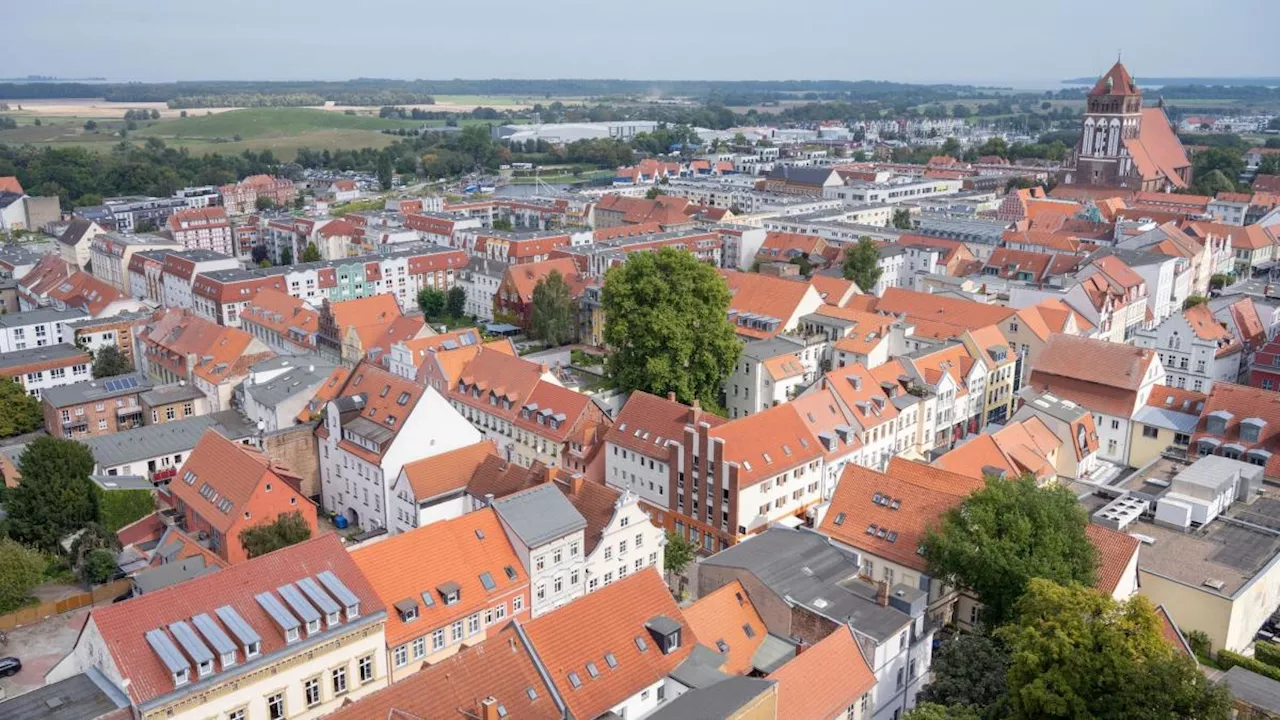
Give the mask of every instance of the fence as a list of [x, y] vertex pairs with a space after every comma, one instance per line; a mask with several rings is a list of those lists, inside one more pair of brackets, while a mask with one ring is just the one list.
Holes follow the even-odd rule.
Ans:
[[38, 622], [48, 617], [69, 612], [105, 601], [109, 601], [122, 594], [130, 588], [132, 582], [126, 578], [121, 578], [110, 583], [94, 587], [91, 591], [75, 594], [57, 601], [49, 601], [26, 607], [5, 615], [0, 615], [0, 631], [6, 631]]

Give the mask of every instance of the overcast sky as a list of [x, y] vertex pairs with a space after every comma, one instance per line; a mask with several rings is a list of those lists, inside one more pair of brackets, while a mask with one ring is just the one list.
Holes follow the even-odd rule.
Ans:
[[1280, 28], [1280, 0], [982, 0], [961, 3], [939, 0], [646, 0], [638, 3], [601, 0], [415, 0], [222, 0], [202, 3], [173, 0], [1, 0], [5, 26], [0, 51], [0, 76], [48, 75], [146, 81], [243, 79], [456, 78], [798, 79], [890, 80], [909, 82], [1037, 83], [1104, 72], [1119, 51], [1135, 76], [1280, 76], [1280, 50], [1263, 28]]

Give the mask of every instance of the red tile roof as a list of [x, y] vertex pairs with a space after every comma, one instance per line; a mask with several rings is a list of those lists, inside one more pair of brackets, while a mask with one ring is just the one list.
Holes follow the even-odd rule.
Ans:
[[[274, 471], [267, 457], [259, 452], [227, 439], [214, 430], [210, 429], [205, 431], [169, 486], [170, 493], [191, 508], [215, 529], [225, 534], [246, 514], [246, 505], [264, 484], [272, 484], [283, 492], [294, 491], [304, 502], [308, 502]], [[275, 517], [245, 519], [253, 521], [271, 522]], [[224, 507], [224, 501], [231, 503]]]
[[[685, 618], [703, 645], [725, 657], [720, 669], [729, 675], [744, 675], [751, 671], [753, 655], [765, 638], [768, 631], [760, 615], [740, 581], [733, 580], [684, 609]], [[722, 641], [727, 647], [727, 651], [720, 651], [718, 643]], [[752, 634], [746, 634], [749, 627]]]
[[[353, 550], [350, 556], [376, 592], [387, 612], [386, 641], [388, 647], [395, 647], [480, 611], [514, 595], [527, 591], [529, 579], [494, 510], [486, 508], [452, 519], [435, 522]], [[437, 589], [447, 583], [455, 583], [461, 588], [458, 602], [447, 606]], [[417, 606], [417, 620], [403, 621], [394, 604], [408, 599]], [[495, 589], [486, 591], [480, 574], [490, 574]], [[420, 597], [424, 592], [433, 595], [434, 604], [426, 606]]]
[[682, 442], [686, 425], [696, 425], [701, 422], [708, 422], [713, 428], [725, 424], [726, 420], [710, 413], [703, 412], [677, 402], [641, 391], [634, 391], [629, 397], [616, 419], [614, 424], [606, 434], [603, 440], [649, 457], [665, 459], [668, 453], [667, 440]]
[[[1273, 453], [1265, 467], [1265, 475], [1271, 478], [1280, 477], [1280, 393], [1221, 381], [1217, 381], [1213, 385], [1202, 411], [1197, 429], [1192, 438], [1193, 447], [1202, 438], [1212, 438], [1224, 443], [1236, 443], [1244, 446], [1247, 450], [1257, 448]], [[1249, 417], [1264, 420], [1257, 442], [1245, 442], [1241, 436], [1241, 422]], [[1210, 414], [1225, 412], [1231, 414], [1222, 433], [1208, 433], [1208, 422]]]
[[487, 457], [498, 457], [496, 446], [492, 440], [484, 440], [473, 444], [425, 458], [406, 463], [402, 469], [412, 489], [414, 497], [420, 502], [425, 500], [465, 489], [475, 473]]
[[1095, 84], [1088, 94], [1092, 96], [1127, 96], [1140, 94], [1135, 82], [1121, 62], [1117, 61]]
[[777, 681], [777, 718], [830, 718], [843, 717], [848, 709], [854, 706], [863, 695], [872, 691], [876, 683], [876, 678], [860, 648], [852, 627], [841, 624], [829, 635], [789, 661], [767, 678]]
[[1117, 532], [1090, 522], [1086, 527], [1086, 535], [1097, 551], [1098, 563], [1094, 588], [1109, 595], [1115, 592], [1131, 562], [1138, 553], [1141, 544], [1138, 539], [1126, 533]]
[[[656, 569], [647, 568], [525, 624], [525, 631], [572, 715], [579, 718], [597, 718], [625, 699], [662, 680], [690, 654], [697, 638], [672, 598], [669, 590]], [[681, 625], [680, 647], [665, 656], [644, 624], [660, 616]], [[598, 677], [593, 678], [585, 666], [590, 661], [598, 669]], [[617, 667], [611, 668], [604, 658], [610, 652], [617, 661]], [[568, 677], [573, 672], [582, 684], [575, 688]], [[646, 650], [639, 649], [636, 638], [643, 639]]]
[[713, 439], [718, 438], [724, 440], [723, 461], [738, 463], [738, 489], [746, 488], [794, 468], [802, 466], [823, 456], [822, 444], [803, 421], [798, 412], [789, 402], [731, 421], [711, 430], [707, 435]]
[[162, 314], [142, 332], [138, 333], [143, 350], [149, 361], [160, 364], [179, 377], [187, 377], [187, 356], [194, 356], [192, 374], [215, 385], [247, 373], [249, 364], [275, 356], [262, 343], [244, 331], [215, 324], [186, 310], [170, 309]]
[[[374, 464], [379, 464], [382, 456], [395, 440], [426, 389], [412, 380], [408, 380], [365, 360], [352, 369], [345, 384], [334, 398], [364, 396], [364, 403], [358, 414], [390, 431], [392, 436], [383, 443], [380, 451], [374, 452], [343, 439], [339, 441], [339, 447]], [[316, 433], [323, 437], [327, 436], [327, 426], [322, 423], [316, 427]], [[344, 422], [349, 413], [344, 413]]]
[[21, 194], [25, 194], [25, 193], [18, 179], [14, 176], [0, 176], [0, 192], [6, 191]]
[[[325, 571], [331, 571], [360, 600], [360, 618], [367, 618], [381, 611], [383, 606], [373, 589], [358, 569], [336, 533], [328, 533], [237, 565], [122, 602], [92, 609], [89, 619], [99, 630], [115, 665], [129, 681], [126, 691], [135, 705], [151, 701], [174, 690], [173, 676], [146, 640], [145, 633], [177, 621], [189, 621], [194, 615], [207, 614], [216, 619], [215, 609], [230, 605], [261, 637], [261, 652], [267, 656], [286, 647], [284, 634], [254, 597], [260, 593], [276, 593], [276, 588]], [[238, 666], [246, 662], [243, 653], [237, 652]], [[299, 650], [308, 643], [296, 643]]]
[[507, 267], [503, 279], [503, 285], [516, 293], [521, 303], [531, 303], [533, 292], [538, 282], [553, 271], [558, 272], [569, 286], [572, 294], [575, 287], [580, 295], [583, 283], [577, 280], [579, 274], [578, 267], [571, 258], [557, 258], [538, 262], [523, 264], [514, 264]]

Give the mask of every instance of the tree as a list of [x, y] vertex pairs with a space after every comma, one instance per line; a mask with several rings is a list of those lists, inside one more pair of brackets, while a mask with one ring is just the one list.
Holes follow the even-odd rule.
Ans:
[[46, 561], [40, 553], [11, 539], [0, 537], [0, 613], [7, 613], [19, 608], [26, 604], [30, 596], [30, 591], [42, 581]]
[[455, 285], [446, 294], [446, 311], [449, 316], [455, 318], [460, 318], [465, 315], [466, 305], [466, 292], [461, 286]]
[[127, 525], [155, 512], [155, 502], [152, 491], [143, 489], [117, 489], [102, 493], [100, 500], [102, 524], [111, 532], [115, 532]]
[[293, 263], [293, 250], [289, 247], [283, 247], [280, 252], [280, 265], [285, 266], [291, 266]]
[[386, 191], [392, 188], [394, 176], [394, 170], [391, 155], [385, 151], [379, 153], [376, 168], [376, 173], [382, 190]]
[[40, 401], [26, 393], [22, 385], [5, 376], [0, 376], [0, 437], [10, 437], [39, 429], [43, 424], [43, 413]]
[[255, 206], [258, 211], [268, 211], [273, 209], [277, 206], [275, 202], [272, 198], [265, 196], [260, 196], [256, 198]]
[[[84, 527], [77, 538], [71, 544], [69, 554], [71, 563], [77, 570], [82, 580], [88, 584], [97, 584], [103, 582], [116, 572], [115, 553], [122, 549], [116, 534], [97, 522], [93, 522]], [[105, 553], [108, 565], [104, 566], [100, 558], [96, 563], [91, 557], [96, 553]]]
[[92, 367], [92, 376], [96, 379], [121, 375], [133, 372], [134, 366], [128, 357], [124, 355], [116, 345], [108, 345], [97, 350]]
[[254, 245], [251, 250], [251, 258], [254, 264], [260, 264], [265, 261], [269, 261], [269, 249], [264, 245]]
[[116, 553], [109, 550], [99, 548], [90, 551], [80, 565], [78, 574], [82, 581], [89, 585], [96, 585], [108, 582], [120, 571], [116, 558]]
[[986, 486], [943, 515], [938, 524], [927, 530], [922, 546], [931, 575], [951, 585], [976, 592], [982, 604], [982, 622], [992, 628], [1000, 625], [1011, 617], [1014, 606], [1032, 578], [1045, 578], [1059, 582], [1093, 585], [1097, 553], [1085, 534], [1088, 516], [1070, 491], [1060, 486], [1039, 487], [1031, 476], [1012, 479], [987, 477]]
[[664, 570], [670, 573], [681, 574], [694, 559], [698, 547], [671, 531], [666, 531], [666, 537], [667, 543], [664, 549]]
[[[1258, 174], [1275, 175], [1280, 174], [1280, 155], [1273, 154], [1263, 156], [1257, 171]], [[1275, 146], [1268, 144], [1267, 147], [1280, 147], [1280, 138], [1272, 138], [1267, 140], [1267, 143], [1277, 142]]]
[[1060, 585], [1044, 579], [1033, 579], [1016, 607], [1016, 620], [995, 633], [1010, 646], [1006, 716], [1012, 720], [1056, 718], [1097, 718], [1101, 720], [1179, 718], [1189, 720], [1224, 720], [1232, 715], [1229, 690], [1208, 680], [1191, 657], [1176, 651], [1162, 633], [1160, 621], [1149, 601], [1140, 595], [1122, 603], [1089, 587]]
[[239, 535], [239, 541], [250, 559], [306, 540], [311, 537], [311, 530], [298, 510], [288, 513], [281, 513], [274, 521], [245, 528]]
[[499, 218], [492, 221], [492, 229], [499, 231], [513, 231], [513, 226], [512, 221], [508, 218]]
[[446, 299], [443, 291], [433, 288], [424, 288], [418, 293], [417, 302], [419, 307], [425, 318], [429, 319], [438, 317], [442, 315], [446, 306]]
[[1187, 297], [1184, 301], [1184, 310], [1206, 303], [1209, 300], [1204, 295], [1192, 294]]
[[601, 302], [605, 318], [604, 341], [614, 351], [608, 358], [607, 369], [616, 386], [625, 391], [640, 390], [661, 396], [673, 391], [680, 402], [700, 401], [704, 407], [717, 408], [722, 384], [734, 368], [742, 347], [727, 316], [731, 296], [726, 282], [712, 266], [701, 262], [684, 249], [664, 248], [656, 252], [632, 253], [624, 264], [610, 268], [605, 276]]
[[301, 262], [305, 263], [316, 262], [322, 259], [319, 249], [314, 242], [309, 242], [302, 252], [301, 258]]
[[961, 706], [948, 706], [930, 702], [921, 702], [904, 716], [904, 720], [981, 720], [977, 712], [969, 708]]
[[90, 132], [98, 130], [98, 124], [93, 120], [87, 120], [83, 126], [84, 130]]
[[912, 222], [910, 212], [907, 208], [899, 208], [894, 211], [892, 218], [892, 226], [897, 229], [908, 230], [912, 229]]
[[158, 228], [155, 222], [150, 219], [142, 219], [135, 224], [134, 231], [137, 233], [149, 233], [156, 232]]
[[1009, 662], [1008, 652], [1002, 643], [983, 633], [964, 633], [955, 635], [945, 641], [935, 653], [932, 668], [933, 679], [921, 692], [919, 699], [944, 706], [967, 708], [984, 715], [1000, 702], [1006, 690], [1005, 677]]
[[843, 265], [843, 275], [845, 279], [852, 280], [864, 292], [871, 294], [883, 271], [879, 266], [880, 255], [878, 248], [870, 237], [862, 237], [857, 243], [851, 246], [846, 246]]
[[553, 347], [563, 345], [572, 339], [574, 328], [574, 307], [569, 288], [563, 276], [555, 269], [536, 282], [532, 295], [529, 332], [531, 337], [542, 340], [549, 346]]
[[666, 192], [661, 188], [655, 185], [647, 190], [645, 195], [646, 199], [653, 200], [660, 196], [666, 195]]
[[1201, 175], [1197, 174], [1191, 189], [1194, 193], [1210, 196], [1215, 196], [1219, 193], [1236, 191], [1236, 182], [1229, 175], [1218, 169], [1213, 169]]
[[44, 550], [55, 550], [63, 537], [99, 520], [100, 513], [98, 488], [88, 479], [95, 465], [92, 454], [83, 444], [70, 440], [41, 437], [31, 442], [20, 455], [18, 463], [21, 479], [19, 485], [6, 492], [6, 508], [9, 517], [11, 537], [25, 544]]
[[1221, 289], [1231, 284], [1231, 276], [1226, 274], [1216, 273], [1211, 276], [1210, 283], [1210, 289]]

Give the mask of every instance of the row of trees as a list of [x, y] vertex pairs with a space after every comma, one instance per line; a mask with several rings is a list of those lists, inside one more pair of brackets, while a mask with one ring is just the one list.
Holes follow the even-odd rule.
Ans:
[[909, 720], [960, 720], [1068, 718], [1176, 718], [1223, 720], [1231, 715], [1229, 692], [1205, 678], [1192, 658], [1177, 651], [1163, 635], [1159, 619], [1149, 601], [1139, 595], [1122, 603], [1094, 589], [1098, 554], [1084, 531], [1089, 521], [1085, 511], [1067, 488], [1041, 487], [1030, 476], [1014, 479], [988, 478], [985, 487], [942, 516], [939, 522], [927, 531], [921, 547], [931, 575], [950, 586], [976, 595], [982, 603], [979, 631], [947, 640], [934, 659], [933, 680], [921, 694], [922, 704], [908, 715]]

